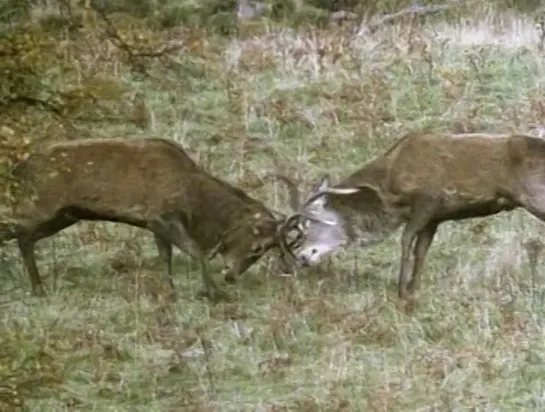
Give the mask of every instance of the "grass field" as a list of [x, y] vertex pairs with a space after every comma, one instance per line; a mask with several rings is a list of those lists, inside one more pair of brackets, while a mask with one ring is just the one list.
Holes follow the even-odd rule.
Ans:
[[[39, 266], [49, 292], [48, 299], [33, 298], [15, 244], [0, 249], [0, 410], [57, 411], [462, 411], [545, 410], [545, 278], [531, 257], [545, 226], [523, 211], [442, 226], [430, 251], [418, 304], [409, 313], [400, 309], [396, 295], [399, 235], [367, 250], [347, 249], [319, 268], [301, 271], [295, 276], [274, 276], [268, 258], [260, 260], [230, 292], [236, 300], [214, 305], [194, 298], [201, 284], [197, 266], [180, 253], [175, 256], [179, 302], [169, 305], [156, 297], [161, 274], [150, 233], [113, 224], [82, 224], [40, 243]], [[438, 24], [410, 32], [407, 25], [387, 27], [374, 34], [273, 29], [250, 38], [231, 40], [199, 36], [164, 65], [157, 63], [150, 71], [153, 77], [136, 81], [125, 66], [103, 63], [101, 74], [144, 96], [150, 121], [144, 131], [127, 122], [97, 124], [91, 131], [95, 136], [163, 136], [182, 142], [190, 154], [214, 173], [245, 188], [257, 177], [279, 168], [298, 179], [306, 191], [325, 172], [335, 180], [347, 175], [381, 152], [405, 132], [427, 128], [454, 131], [527, 131], [540, 134], [539, 122], [545, 117], [545, 62], [532, 21], [514, 16], [496, 17], [466, 25]], [[289, 212], [284, 186], [272, 184], [249, 192], [274, 208]], [[111, 51], [105, 46], [92, 56], [97, 60]]]

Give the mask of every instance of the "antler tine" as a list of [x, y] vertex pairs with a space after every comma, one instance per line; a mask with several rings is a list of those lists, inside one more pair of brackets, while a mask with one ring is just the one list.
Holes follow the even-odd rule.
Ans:
[[273, 173], [269, 173], [262, 177], [263, 178], [258, 178], [258, 181], [248, 186], [253, 188], [257, 188], [263, 186], [273, 178], [283, 182], [287, 186], [289, 199], [289, 204], [293, 211], [298, 211], [300, 206], [300, 193], [298, 188], [296, 184], [293, 180], [286, 176], [281, 174]]
[[[288, 255], [295, 260], [296, 258], [293, 251], [298, 245], [303, 238], [303, 234], [297, 223], [297, 220], [299, 215], [295, 214], [286, 219], [284, 223], [280, 224], [278, 232], [278, 241], [282, 254], [284, 262], [287, 263], [285, 259], [286, 255]], [[288, 243], [287, 238], [289, 231], [295, 229], [298, 231], [295, 239], [290, 243]]]
[[279, 220], [279, 222], [283, 222], [286, 218], [287, 217], [286, 214], [281, 212], [274, 209], [269, 209], [271, 213], [278, 216]]
[[[289, 199], [290, 197], [289, 203], [293, 211], [296, 212], [300, 209], [300, 192], [297, 186], [293, 180], [282, 174], [276, 173], [272, 173], [265, 175], [265, 179], [268, 177], [273, 177], [285, 183], [288, 189]], [[282, 168], [281, 163], [286, 163], [281, 161], [282, 154], [276, 148], [271, 145], [266, 145], [268, 150], [265, 150], [263, 153], [269, 156], [272, 160], [276, 170], [280, 170]]]
[[271, 177], [283, 182], [287, 186], [289, 198], [289, 204], [293, 211], [298, 211], [300, 207], [300, 193], [299, 189], [294, 181], [290, 178], [282, 174], [276, 173], [266, 174], [266, 177]]

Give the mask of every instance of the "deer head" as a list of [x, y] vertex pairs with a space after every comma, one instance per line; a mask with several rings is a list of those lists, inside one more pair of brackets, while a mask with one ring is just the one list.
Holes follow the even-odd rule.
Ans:
[[323, 256], [342, 246], [349, 239], [344, 219], [341, 214], [329, 205], [330, 196], [346, 196], [354, 194], [360, 191], [360, 187], [340, 188], [331, 187], [327, 176], [323, 177], [319, 183], [312, 189], [307, 200], [301, 205], [297, 188], [291, 180], [282, 175], [281, 179], [289, 186], [290, 203], [295, 210], [295, 214], [288, 218], [285, 225], [286, 229], [298, 229], [297, 241], [292, 242], [289, 246], [290, 252], [301, 265], [306, 266], [317, 263]]
[[349, 238], [343, 216], [336, 210], [330, 206], [330, 196], [347, 196], [358, 192], [360, 188], [336, 188], [330, 187], [329, 180], [325, 175], [318, 184], [311, 191], [309, 197], [300, 208], [296, 216], [298, 216], [299, 227], [303, 235], [303, 239], [299, 249], [295, 255], [297, 260], [304, 266], [308, 266], [316, 263], [325, 255], [332, 252], [342, 246]]
[[279, 248], [282, 260], [287, 264], [296, 260], [293, 251], [295, 244], [301, 240], [301, 235], [298, 231], [296, 236], [290, 240], [290, 236], [293, 230], [297, 230], [292, 220], [291, 224], [283, 213], [273, 212], [280, 216], [276, 217], [271, 213], [256, 212], [248, 220], [242, 221], [223, 235], [221, 242], [213, 249], [209, 255], [208, 259], [212, 259], [219, 252], [231, 257], [232, 262], [239, 270], [243, 271], [251, 265], [272, 248]]

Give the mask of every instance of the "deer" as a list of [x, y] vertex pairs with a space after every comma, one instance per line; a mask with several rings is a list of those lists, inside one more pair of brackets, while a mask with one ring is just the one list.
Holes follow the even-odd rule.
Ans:
[[197, 164], [176, 141], [162, 138], [95, 138], [55, 142], [31, 150], [27, 158], [14, 164], [9, 171], [10, 193], [0, 213], [0, 245], [10, 240], [16, 240], [34, 295], [45, 296], [45, 290], [35, 261], [35, 246], [38, 241], [51, 236], [81, 221], [106, 221], [126, 224], [152, 232], [160, 260], [164, 262], [165, 272], [164, 280], [169, 284], [171, 297], [175, 298], [172, 262], [172, 246], [176, 247], [199, 261], [204, 287], [198, 295], [220, 300], [226, 296], [210, 274], [208, 261], [218, 254], [228, 263], [222, 271], [225, 281], [232, 283], [271, 248], [280, 249], [283, 260], [289, 255], [289, 249], [285, 243], [285, 215], [269, 210], [262, 202], [251, 197], [241, 189], [212, 175]]
[[296, 184], [285, 175], [281, 178], [288, 186], [291, 206], [294, 212], [288, 219], [289, 223], [298, 225], [302, 236], [293, 254], [299, 267], [308, 267], [319, 263], [323, 257], [337, 250], [354, 245], [363, 247], [375, 245], [403, 226], [397, 292], [399, 298], [414, 298], [421, 285], [421, 274], [427, 254], [440, 224], [444, 222], [485, 217], [522, 208], [540, 220], [545, 221], [545, 141], [528, 135], [471, 133], [461, 134], [426, 132], [407, 132], [384, 152], [336, 184], [331, 183], [328, 175], [323, 175], [303, 202]]

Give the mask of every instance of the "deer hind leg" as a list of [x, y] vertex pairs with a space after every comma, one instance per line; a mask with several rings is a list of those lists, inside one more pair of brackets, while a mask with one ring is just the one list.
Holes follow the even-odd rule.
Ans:
[[407, 280], [409, 273], [410, 256], [414, 241], [418, 230], [410, 227], [410, 221], [406, 226], [403, 232], [401, 240], [401, 258], [398, 282], [398, 297], [403, 298], [407, 295], [408, 289], [407, 284]]
[[17, 239], [19, 248], [23, 261], [23, 263], [30, 279], [31, 283], [32, 293], [37, 296], [45, 296], [46, 294], [37, 266], [35, 259], [35, 244], [37, 240], [32, 237], [25, 236]]
[[154, 233], [154, 239], [158, 252], [160, 260], [164, 262], [166, 266], [167, 280], [172, 293], [172, 297], [175, 298], [175, 288], [173, 280], [172, 261], [172, 245], [169, 240], [163, 237], [156, 233]]
[[62, 230], [76, 223], [75, 219], [59, 214], [55, 218], [36, 226], [32, 230], [22, 229], [15, 235], [25, 268], [29, 276], [33, 294], [37, 296], [44, 296], [46, 295], [40, 275], [37, 266], [35, 258], [35, 244], [41, 239], [49, 237]]
[[434, 222], [429, 224], [417, 234], [416, 243], [414, 249], [414, 257], [412, 277], [408, 284], [408, 292], [414, 292], [420, 288], [421, 280], [421, 273], [425, 260], [438, 226], [438, 224]]
[[[398, 297], [405, 298], [410, 291], [408, 284], [409, 272], [413, 269], [412, 279], [414, 275], [414, 267], [419, 267], [422, 262], [417, 263], [416, 254], [415, 242], [430, 223], [436, 211], [440, 205], [440, 199], [430, 196], [418, 195], [413, 201], [411, 213], [403, 231], [401, 239], [401, 256], [398, 283]], [[421, 240], [420, 251], [428, 248], [431, 243], [431, 239], [426, 240], [426, 236]], [[414, 266], [411, 269], [411, 255], [415, 256]], [[413, 287], [420, 282], [419, 278], [413, 283]], [[430, 243], [425, 248], [427, 240]], [[425, 256], [425, 252], [422, 256], [422, 261]]]

